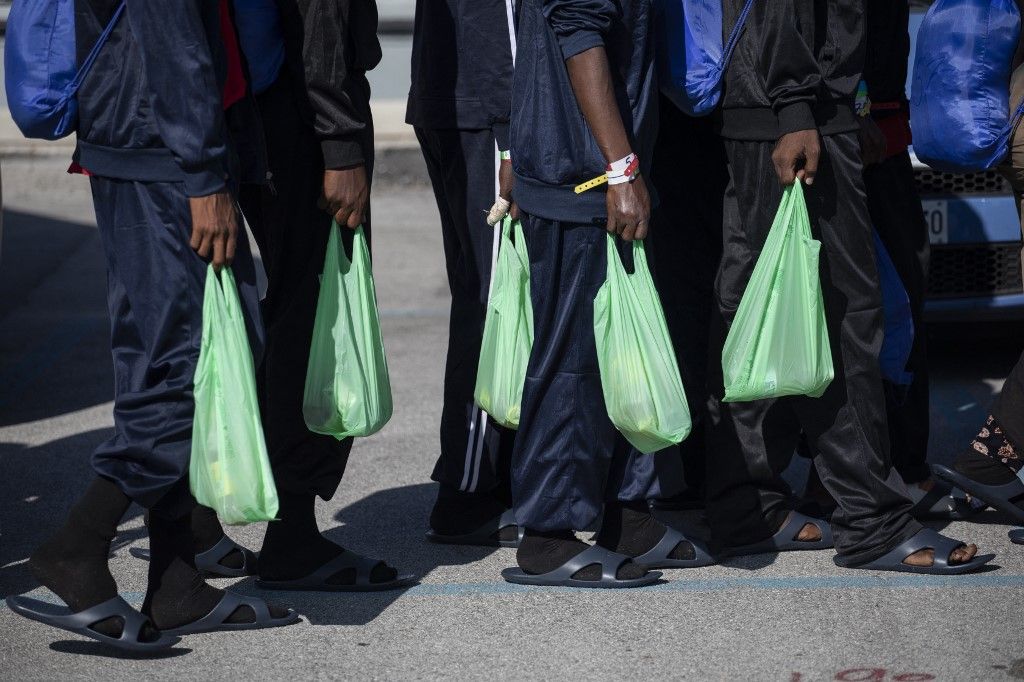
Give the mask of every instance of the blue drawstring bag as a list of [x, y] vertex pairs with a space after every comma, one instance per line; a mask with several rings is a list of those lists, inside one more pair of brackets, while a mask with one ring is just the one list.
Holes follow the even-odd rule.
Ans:
[[76, 93], [99, 53], [125, 9], [125, 2], [121, 2], [107, 26], [80, 67], [77, 62], [74, 0], [20, 0], [11, 6], [6, 29], [4, 62], [6, 95], [13, 120], [26, 137], [53, 140], [67, 136], [77, 128], [78, 111]]
[[874, 235], [876, 254], [876, 260], [881, 287], [884, 318], [884, 338], [879, 358], [883, 378], [897, 386], [909, 386], [913, 379], [913, 373], [906, 371], [915, 336], [915, 331], [909, 296], [892, 260], [876, 231]]
[[1020, 35], [1020, 15], [1015, 0], [937, 0], [927, 12], [918, 33], [911, 91], [911, 124], [914, 150], [918, 158], [935, 169], [948, 172], [978, 172], [996, 167], [1007, 155], [1010, 136], [1024, 112], [1024, 101], [1010, 114], [1009, 89], [1013, 58]]
[[722, 78], [755, 0], [746, 1], [728, 38], [723, 46], [722, 0], [655, 0], [656, 22], [658, 37], [658, 65], [662, 93], [684, 112], [692, 116], [704, 116], [710, 114], [719, 104]]

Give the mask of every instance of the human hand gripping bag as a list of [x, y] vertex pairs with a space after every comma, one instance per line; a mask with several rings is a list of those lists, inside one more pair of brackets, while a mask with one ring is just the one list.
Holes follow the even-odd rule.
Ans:
[[530, 291], [530, 264], [521, 223], [506, 216], [503, 223], [496, 263], [488, 302], [474, 394], [476, 404], [501, 426], [513, 429], [518, 428], [523, 388], [534, 339], [533, 312]]
[[741, 300], [724, 345], [722, 359], [725, 387], [724, 402], [742, 402], [796, 395], [820, 397], [832, 381], [834, 373], [819, 274], [819, 255], [821, 244], [812, 237], [802, 184], [798, 181], [784, 191], [780, 206]]
[[632, 241], [633, 275], [627, 272], [618, 252], [615, 237], [609, 234], [607, 238], [607, 278], [594, 300], [594, 331], [603, 393], [610, 420], [632, 446], [644, 453], [652, 453], [683, 441], [690, 434], [692, 423], [676, 357], [668, 331], [663, 310], [648, 267], [643, 241]]
[[195, 408], [189, 476], [191, 493], [199, 503], [215, 510], [223, 523], [234, 525], [273, 520], [278, 512], [278, 498], [266, 448], [256, 392], [254, 363], [234, 278], [230, 268], [225, 268], [218, 274], [211, 265], [207, 271], [203, 307], [201, 348], [194, 381]]
[[389, 375], [380, 327], [372, 269], [367, 241], [361, 225], [353, 235], [351, 259], [346, 255], [338, 224], [334, 222], [329, 238], [318, 299], [303, 399], [303, 413], [307, 427], [313, 432], [333, 436], [338, 439], [369, 436], [383, 428], [392, 416], [392, 397]]

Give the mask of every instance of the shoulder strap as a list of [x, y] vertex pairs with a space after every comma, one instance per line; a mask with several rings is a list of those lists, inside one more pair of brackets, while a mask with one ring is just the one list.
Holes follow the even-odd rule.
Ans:
[[69, 85], [68, 89], [64, 94], [65, 98], [69, 98], [75, 95], [94, 63], [102, 47], [109, 38], [120, 18], [125, 11], [127, 0], [122, 0], [116, 9], [112, 17], [108, 23], [78, 70], [74, 79]]
[[724, 48], [723, 53], [721, 68], [724, 71], [730, 60], [732, 54], [741, 35], [747, 19], [753, 7], [754, 0], [746, 0], [744, 5], [731, 32]]

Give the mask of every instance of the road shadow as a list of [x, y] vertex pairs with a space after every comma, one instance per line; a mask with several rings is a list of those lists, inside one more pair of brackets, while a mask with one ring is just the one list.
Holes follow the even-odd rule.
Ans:
[[[439, 567], [467, 565], [481, 560], [499, 550], [495, 548], [433, 544], [425, 540], [425, 523], [437, 493], [437, 483], [424, 483], [381, 490], [339, 510], [334, 517], [340, 524], [324, 532], [325, 537], [356, 552], [385, 560], [402, 574], [413, 574], [422, 579]], [[410, 587], [386, 592], [353, 593], [263, 591], [257, 588], [251, 578], [234, 585], [239, 591], [267, 598], [295, 609], [315, 625], [361, 625], [371, 622], [406, 592]], [[366, 534], [367, 529], [388, 529], [372, 539]]]
[[122, 660], [162, 660], [179, 657], [192, 653], [192, 649], [180, 647], [175, 647], [151, 653], [139, 653], [124, 651], [100, 642], [81, 640], [61, 640], [49, 644], [50, 650], [59, 653]]
[[[90, 464], [90, 454], [95, 447], [112, 435], [113, 429], [96, 429], [34, 447], [13, 443], [0, 444], [0, 461], [4, 464], [0, 478], [0, 517], [3, 523], [3, 539], [0, 543], [0, 597], [27, 592], [39, 587], [26, 562], [34, 549], [62, 525], [70, 509], [95, 475]], [[112, 543], [112, 551], [116, 551], [136, 541], [146, 533], [143, 527], [119, 532]], [[123, 524], [140, 517], [143, 510], [133, 505], [123, 520]]]
[[26, 423], [73, 412], [111, 400], [113, 389], [106, 293], [106, 269], [98, 232], [94, 226], [9, 210], [4, 213], [3, 245], [0, 251], [0, 426]]

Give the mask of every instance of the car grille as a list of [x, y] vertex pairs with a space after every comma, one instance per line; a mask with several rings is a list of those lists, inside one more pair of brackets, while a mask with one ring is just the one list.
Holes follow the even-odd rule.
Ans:
[[928, 168], [915, 170], [915, 177], [919, 194], [923, 196], [934, 194], [1006, 194], [1011, 193], [1010, 185], [1004, 177], [996, 171], [989, 171], [961, 174], [936, 171]]
[[929, 279], [929, 298], [939, 298], [981, 296], [1020, 293], [1024, 290], [1024, 278], [1022, 274], [1021, 243], [1002, 243], [958, 245], [932, 245]]

